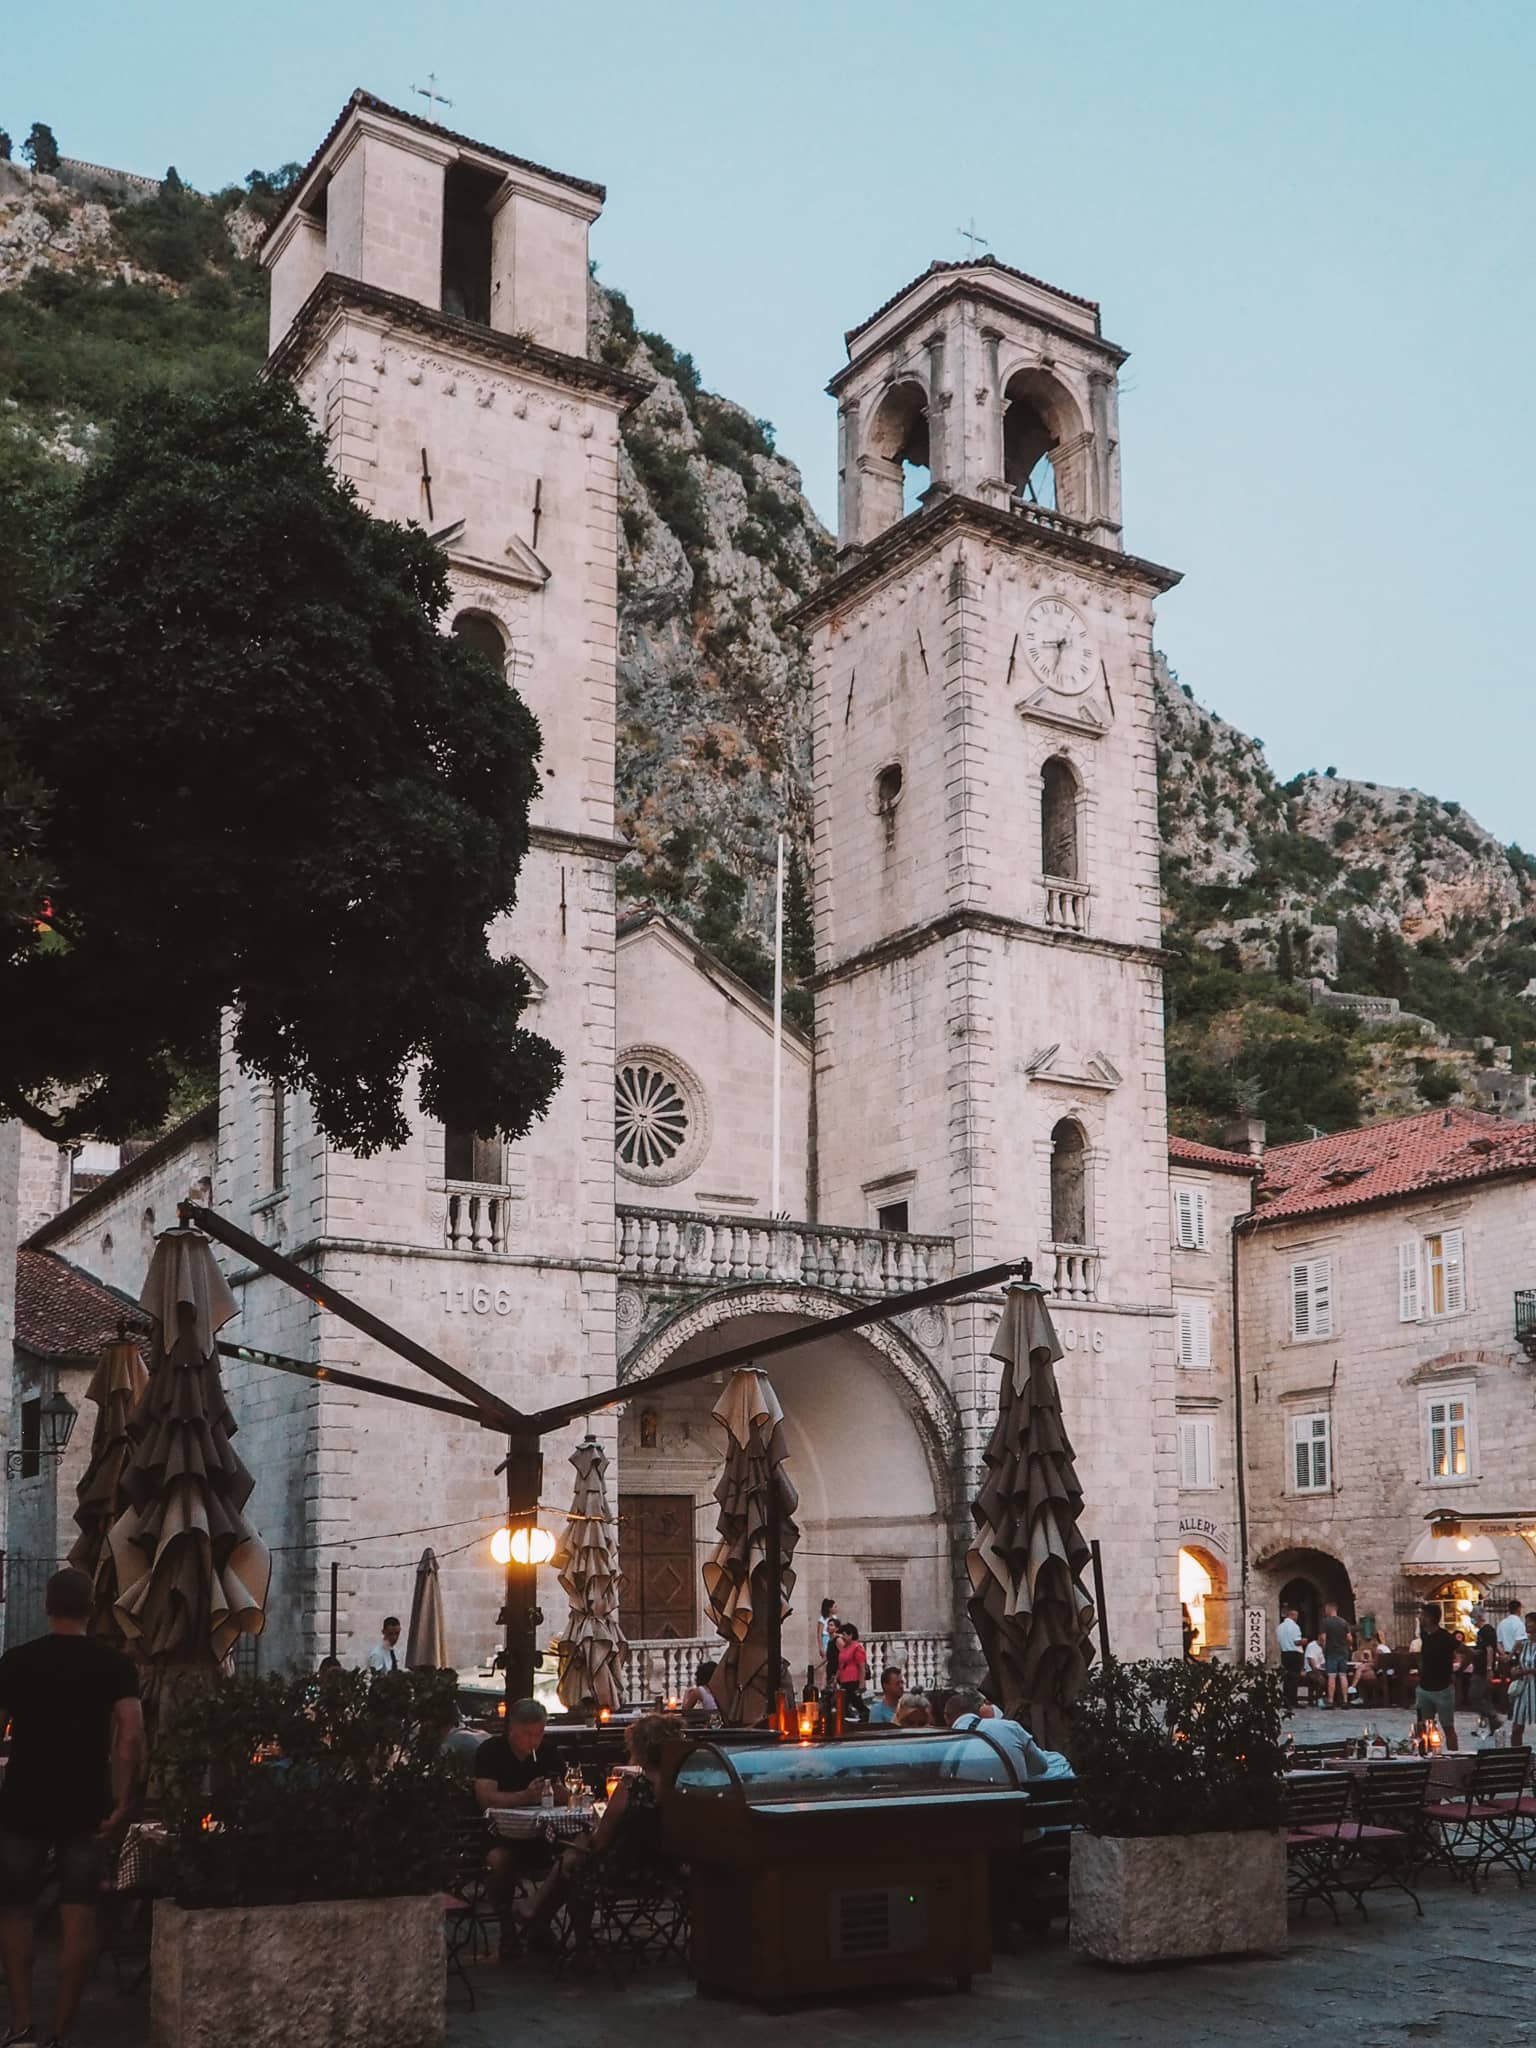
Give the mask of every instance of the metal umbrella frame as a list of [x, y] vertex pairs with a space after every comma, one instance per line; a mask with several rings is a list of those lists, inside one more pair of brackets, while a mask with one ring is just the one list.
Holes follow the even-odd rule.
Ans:
[[620, 1677], [627, 1642], [619, 1623], [619, 1573], [612, 1543], [613, 1518], [607, 1491], [608, 1460], [598, 1440], [588, 1436], [569, 1456], [576, 1475], [564, 1542], [558, 1562], [560, 1583], [570, 1600], [569, 1618], [558, 1646], [558, 1696], [572, 1710], [589, 1699], [599, 1710], [622, 1705]]
[[726, 1459], [716, 1491], [720, 1540], [703, 1570], [708, 1611], [726, 1644], [709, 1685], [725, 1723], [752, 1726], [771, 1708], [780, 1684], [780, 1629], [796, 1579], [790, 1563], [800, 1535], [794, 1517], [799, 1495], [787, 1473], [783, 1410], [765, 1374], [753, 1368], [733, 1373], [712, 1413], [727, 1431]]
[[1093, 1554], [1078, 1525], [1083, 1503], [1054, 1368], [1063, 1353], [1040, 1289], [1021, 1285], [1010, 1289], [991, 1353], [1004, 1363], [998, 1417], [984, 1454], [984, 1477], [972, 1511], [977, 1534], [966, 1560], [973, 1591], [968, 1606], [1001, 1707], [1029, 1723], [1037, 1738], [1056, 1748], [1064, 1739], [1069, 1711], [1088, 1674], [1095, 1609], [1082, 1579]]

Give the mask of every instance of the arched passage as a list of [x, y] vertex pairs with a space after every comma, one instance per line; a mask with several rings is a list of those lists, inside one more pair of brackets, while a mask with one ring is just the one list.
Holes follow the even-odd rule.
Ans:
[[1229, 1648], [1231, 1638], [1230, 1599], [1226, 1566], [1212, 1551], [1201, 1545], [1187, 1544], [1178, 1551], [1179, 1597], [1194, 1632], [1196, 1655]]
[[[784, 1650], [800, 1679], [814, 1653], [814, 1619], [822, 1597], [836, 1597], [840, 1612], [865, 1630], [947, 1635], [953, 1626], [959, 1418], [952, 1397], [919, 1348], [897, 1328], [877, 1325], [868, 1332], [813, 1343], [762, 1365], [785, 1411], [791, 1475], [800, 1494], [797, 1576]], [[625, 1627], [630, 1636], [709, 1634], [699, 1569], [717, 1533], [713, 1495], [724, 1453], [723, 1433], [711, 1414], [722, 1384], [712, 1375], [636, 1399], [620, 1416], [617, 1465], [622, 1569], [635, 1585], [620, 1598]], [[744, 1289], [691, 1304], [636, 1349], [621, 1375], [627, 1379], [708, 1356], [794, 1325], [843, 1313], [849, 1304], [820, 1290]], [[683, 1518], [691, 1519], [691, 1540], [678, 1540]]]
[[1315, 1634], [1325, 1604], [1332, 1602], [1349, 1621], [1355, 1620], [1355, 1599], [1349, 1573], [1341, 1561], [1323, 1551], [1307, 1547], [1280, 1547], [1256, 1560], [1256, 1569], [1269, 1593], [1273, 1619], [1276, 1623], [1286, 1608], [1295, 1606], [1302, 1629], [1309, 1638]]

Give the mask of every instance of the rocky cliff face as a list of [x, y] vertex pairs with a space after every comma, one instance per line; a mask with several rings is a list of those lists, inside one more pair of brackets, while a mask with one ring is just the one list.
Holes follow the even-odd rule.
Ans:
[[[1453, 803], [1313, 771], [1279, 785], [1257, 741], [1198, 705], [1165, 666], [1157, 680], [1170, 967], [1170, 1099], [1183, 1129], [1210, 1136], [1230, 1112], [1271, 1113], [1279, 1133], [1476, 1092], [1481, 1039], [1512, 1047], [1516, 1065], [1536, 1062], [1536, 916], [1536, 861], [1495, 841]], [[767, 987], [776, 834], [790, 836], [790, 969], [808, 970], [809, 665], [784, 615], [830, 566], [834, 550], [766, 423], [702, 387], [692, 359], [638, 324], [623, 294], [593, 285], [590, 317], [593, 352], [653, 378], [655, 388], [626, 423], [621, 471], [620, 822], [635, 850], [619, 873], [623, 894], [671, 909], [754, 985]], [[109, 395], [150, 373], [191, 377], [207, 386], [254, 371], [260, 350], [259, 283], [244, 259], [271, 182], [209, 202], [177, 193], [125, 203], [0, 167], [0, 379], [11, 420], [50, 440], [57, 453], [88, 455], [93, 423], [111, 417]], [[117, 376], [91, 335], [119, 344], [130, 312], [135, 353]], [[1318, 1007], [1334, 989], [1373, 999], [1377, 1015]], [[1380, 1023], [1381, 1005], [1407, 1010], [1410, 1020]], [[51, 319], [70, 343], [48, 351]]]

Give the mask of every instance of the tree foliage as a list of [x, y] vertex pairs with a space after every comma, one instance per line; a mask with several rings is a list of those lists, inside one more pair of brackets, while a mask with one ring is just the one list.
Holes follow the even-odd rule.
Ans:
[[443, 560], [422, 532], [371, 519], [328, 471], [323, 444], [288, 391], [257, 385], [212, 401], [153, 394], [131, 408], [53, 526], [51, 588], [31, 591], [11, 632], [31, 651], [15, 709], [20, 767], [38, 786], [46, 812], [31, 848], [52, 904], [43, 932], [12, 911], [0, 955], [0, 1106], [56, 1136], [125, 1134], [163, 1118], [178, 1073], [202, 1060], [221, 1008], [235, 1010], [235, 1050], [246, 1068], [309, 1094], [317, 1121], [333, 1142], [364, 1154], [405, 1140], [404, 1084], [418, 1063], [422, 1107], [445, 1121], [516, 1137], [544, 1110], [559, 1078], [559, 1055], [518, 1023], [530, 986], [516, 959], [493, 957], [486, 929], [512, 906], [541, 742], [533, 716], [486, 661], [436, 628], [450, 597]]
[[53, 175], [58, 171], [61, 159], [57, 142], [49, 124], [34, 121], [23, 147], [23, 153], [35, 173], [42, 175]]

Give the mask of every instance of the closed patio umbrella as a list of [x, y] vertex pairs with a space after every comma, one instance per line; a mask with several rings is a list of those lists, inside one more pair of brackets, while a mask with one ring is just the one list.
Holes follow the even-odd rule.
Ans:
[[125, 1321], [118, 1338], [101, 1349], [86, 1395], [97, 1407], [89, 1461], [77, 1489], [77, 1505], [74, 1518], [81, 1532], [68, 1554], [68, 1563], [90, 1575], [95, 1589], [91, 1631], [114, 1635], [120, 1634], [112, 1612], [118, 1589], [108, 1535], [124, 1505], [122, 1479], [129, 1452], [128, 1426], [149, 1379], [138, 1343], [128, 1336]]
[[576, 1475], [559, 1572], [560, 1583], [570, 1599], [569, 1617], [558, 1650], [558, 1694], [565, 1707], [574, 1708], [588, 1698], [599, 1708], [617, 1708], [621, 1703], [620, 1680], [622, 1658], [627, 1645], [618, 1620], [619, 1575], [612, 1545], [613, 1518], [606, 1489], [607, 1459], [598, 1441], [587, 1437], [570, 1456]]
[[972, 1512], [977, 1534], [966, 1559], [972, 1587], [969, 1609], [1002, 1709], [1027, 1720], [1039, 1741], [1058, 1747], [1064, 1736], [1068, 1710], [1085, 1680], [1092, 1653], [1093, 1606], [1081, 1579], [1092, 1558], [1077, 1523], [1084, 1502], [1063, 1420], [1054, 1363], [1063, 1354], [1039, 1287], [1012, 1286], [991, 1353], [1003, 1362], [998, 1418], [984, 1455], [985, 1474]]
[[416, 1571], [404, 1662], [407, 1669], [426, 1668], [440, 1670], [450, 1666], [442, 1604], [439, 1569], [435, 1553], [430, 1547], [423, 1552]]
[[727, 1431], [726, 1459], [716, 1490], [720, 1540], [703, 1570], [708, 1612], [727, 1644], [709, 1685], [727, 1725], [752, 1725], [765, 1715], [777, 1690], [780, 1673], [769, 1671], [768, 1612], [767, 1509], [770, 1485], [778, 1490], [780, 1509], [780, 1613], [787, 1616], [795, 1575], [789, 1564], [800, 1535], [793, 1518], [799, 1498], [785, 1468], [786, 1454], [782, 1408], [764, 1373], [746, 1368], [733, 1373], [712, 1413]]
[[207, 1670], [220, 1664], [240, 1634], [261, 1632], [270, 1576], [269, 1553], [244, 1513], [254, 1482], [230, 1443], [237, 1427], [227, 1406], [214, 1348], [217, 1331], [238, 1309], [203, 1232], [176, 1228], [160, 1235], [140, 1302], [157, 1321], [148, 1382], [128, 1429], [129, 1453], [121, 1478], [125, 1504], [108, 1537], [118, 1589], [113, 1612], [134, 1655], [152, 1666]]

